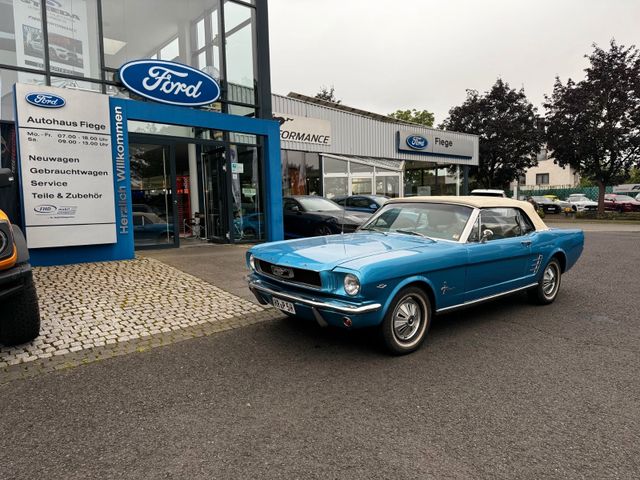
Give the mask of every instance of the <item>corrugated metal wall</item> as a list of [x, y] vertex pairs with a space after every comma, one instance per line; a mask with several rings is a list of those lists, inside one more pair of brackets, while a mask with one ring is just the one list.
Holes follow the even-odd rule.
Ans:
[[478, 136], [447, 131], [446, 135], [450, 137], [471, 140], [474, 145], [474, 155], [470, 160], [433, 155], [412, 154], [398, 151], [396, 143], [396, 135], [399, 130], [409, 131], [413, 133], [440, 132], [441, 131], [425, 127], [396, 123], [389, 123], [376, 120], [360, 115], [323, 106], [309, 103], [300, 100], [273, 94], [272, 99], [272, 108], [274, 112], [327, 120], [331, 123], [331, 132], [332, 140], [330, 146], [321, 145], [285, 140], [281, 140], [281, 148], [286, 149], [360, 156], [404, 160], [414, 160], [447, 164], [478, 165]]

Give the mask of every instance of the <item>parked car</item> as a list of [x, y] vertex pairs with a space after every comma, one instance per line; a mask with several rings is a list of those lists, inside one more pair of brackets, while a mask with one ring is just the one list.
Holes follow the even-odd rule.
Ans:
[[344, 208], [348, 211], [368, 214], [370, 215], [374, 213], [385, 204], [389, 197], [381, 195], [354, 195], [350, 196], [341, 196], [333, 198], [332, 200]]
[[136, 240], [157, 240], [166, 241], [171, 239], [174, 234], [173, 224], [167, 222], [154, 213], [148, 212], [135, 212], [131, 213], [133, 217], [134, 233]]
[[635, 196], [635, 200], [640, 202], [640, 193]]
[[292, 196], [283, 198], [284, 214], [284, 230], [285, 238], [293, 238], [330, 235], [343, 232], [352, 232], [365, 221], [365, 219], [347, 212], [344, 208], [332, 201], [320, 196]]
[[562, 212], [566, 212], [568, 213], [573, 212], [577, 211], [576, 210], [572, 204], [567, 201], [563, 200], [562, 200], [556, 195], [550, 194], [546, 194], [548, 195], [544, 195], [544, 197], [549, 199], [553, 202], [560, 206]]
[[471, 195], [474, 196], [484, 196], [497, 197], [506, 198], [506, 194], [504, 190], [496, 189], [475, 189], [471, 191]]
[[[40, 313], [36, 289], [34, 284], [27, 245], [24, 235], [18, 226], [11, 224], [7, 215], [0, 209], [0, 343], [6, 346], [16, 345], [30, 341], [37, 337], [40, 331]], [[9, 187], [13, 182], [13, 175], [10, 169], [0, 169], [0, 188]]]
[[425, 339], [433, 316], [524, 290], [535, 303], [548, 304], [556, 300], [561, 282], [561, 276], [575, 264], [583, 251], [584, 236], [581, 230], [549, 230], [530, 203], [504, 198], [467, 197], [418, 197], [391, 199], [355, 233], [262, 244], [249, 249], [246, 260], [251, 272], [248, 278], [249, 287], [260, 303], [273, 305], [289, 315], [343, 328], [375, 327], [380, 330], [387, 348], [395, 355], [415, 351]]
[[632, 197], [627, 195], [613, 194], [606, 194], [604, 198], [604, 202], [605, 210], [617, 211], [622, 213], [623, 212], [631, 212], [640, 211], [640, 201], [638, 201]]
[[544, 196], [531, 196], [532, 200], [535, 201], [538, 206], [538, 208], [543, 210], [545, 214], [550, 213], [561, 213], [562, 209], [561, 206], [554, 202], [550, 199]]
[[568, 196], [567, 200], [575, 209], [575, 210], [580, 212], [585, 211], [597, 211], [598, 203], [591, 200], [584, 194], [572, 194]]

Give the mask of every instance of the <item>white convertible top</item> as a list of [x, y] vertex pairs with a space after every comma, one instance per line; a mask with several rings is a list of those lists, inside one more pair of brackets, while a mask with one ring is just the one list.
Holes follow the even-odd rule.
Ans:
[[485, 196], [417, 196], [415, 197], [410, 197], [390, 199], [387, 203], [405, 203], [409, 202], [430, 203], [441, 203], [468, 206], [474, 208], [518, 208], [524, 211], [533, 223], [537, 231], [545, 230], [549, 229], [529, 202], [505, 198]]

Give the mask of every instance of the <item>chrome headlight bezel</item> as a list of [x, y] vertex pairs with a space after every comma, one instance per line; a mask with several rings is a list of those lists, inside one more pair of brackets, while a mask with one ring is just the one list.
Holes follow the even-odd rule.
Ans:
[[256, 271], [255, 258], [253, 254], [250, 254], [249, 257], [249, 264], [250, 268], [254, 271]]
[[351, 296], [355, 296], [359, 294], [361, 289], [360, 279], [355, 275], [350, 273], [345, 275], [343, 282], [344, 289], [346, 294]]

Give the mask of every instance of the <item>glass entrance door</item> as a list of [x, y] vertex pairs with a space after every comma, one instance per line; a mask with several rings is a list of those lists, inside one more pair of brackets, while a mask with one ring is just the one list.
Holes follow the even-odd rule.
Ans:
[[130, 159], [132, 210], [135, 248], [144, 247], [176, 246], [178, 242], [175, 206], [175, 177], [173, 157], [174, 153], [172, 145], [162, 144], [136, 143], [132, 141], [129, 147]]
[[203, 145], [202, 150], [202, 158], [203, 184], [205, 216], [205, 234], [207, 239], [216, 242], [225, 242], [229, 241], [229, 226], [227, 206], [228, 202], [225, 201], [227, 197], [227, 174], [225, 166], [225, 148], [221, 145]]

